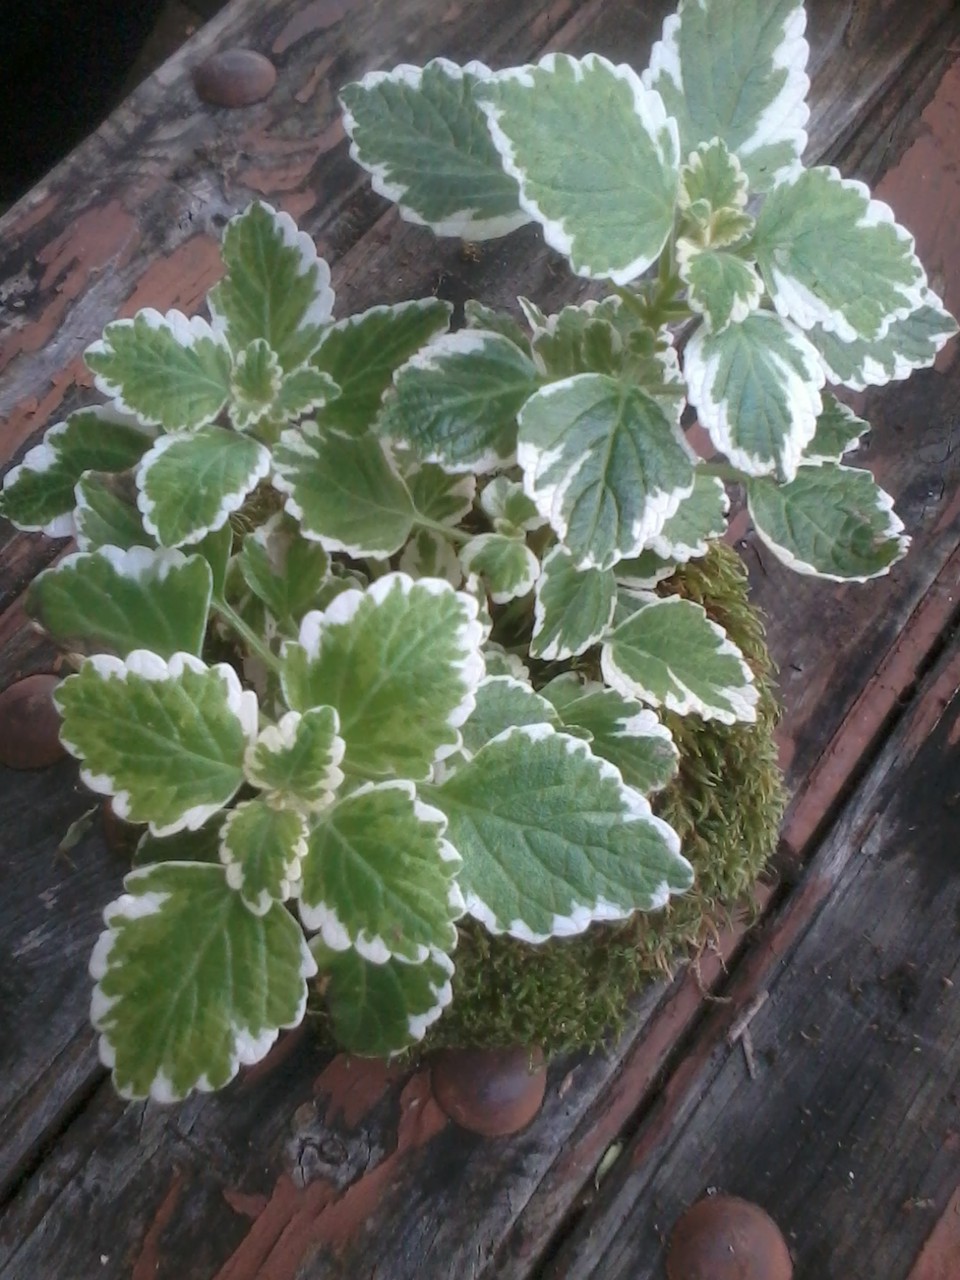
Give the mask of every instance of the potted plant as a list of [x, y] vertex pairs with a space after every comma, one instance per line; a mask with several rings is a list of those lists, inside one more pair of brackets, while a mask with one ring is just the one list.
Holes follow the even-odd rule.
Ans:
[[[750, 885], [772, 845], [781, 799], [770, 734], [775, 711], [762, 635], [737, 559], [723, 544], [730, 482], [744, 494], [758, 537], [796, 571], [860, 583], [883, 573], [907, 550], [901, 522], [868, 471], [842, 462], [868, 426], [824, 387], [877, 385], [929, 364], [957, 326], [929, 288], [910, 237], [860, 183], [802, 164], [807, 87], [803, 5], [699, 0], [669, 19], [644, 76], [592, 54], [497, 72], [440, 61], [370, 75], [341, 94], [354, 155], [408, 219], [475, 242], [532, 221], [599, 294], [548, 316], [525, 298], [510, 316], [471, 302], [458, 329], [445, 302], [427, 297], [334, 320], [329, 268], [290, 217], [258, 202], [230, 221], [207, 319], [149, 310], [109, 325], [86, 359], [107, 402], [72, 414], [6, 475], [1, 511], [21, 528], [76, 538], [78, 549], [34, 581], [28, 608], [78, 665], [56, 690], [63, 742], [119, 818], [142, 827], [123, 894], [110, 904], [92, 959], [92, 1017], [120, 1093], [168, 1101], [222, 1086], [304, 1016], [311, 979], [335, 1041], [357, 1054], [392, 1055], [428, 1042], [567, 1044], [597, 1040], [643, 977]], [[681, 424], [692, 404], [717, 454], [698, 456]]]

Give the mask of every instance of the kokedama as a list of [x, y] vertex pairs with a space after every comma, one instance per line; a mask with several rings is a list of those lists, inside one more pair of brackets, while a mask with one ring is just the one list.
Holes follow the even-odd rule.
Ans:
[[[256, 202], [226, 226], [223, 277], [208, 296], [209, 319], [148, 310], [109, 325], [85, 357], [107, 402], [69, 415], [6, 476], [0, 510], [20, 528], [75, 538], [78, 550], [36, 578], [28, 608], [77, 663], [56, 693], [64, 740], [88, 785], [142, 831], [131, 870], [93, 953], [93, 1020], [120, 1093], [166, 1100], [222, 1086], [304, 1016], [312, 977], [334, 1039], [356, 1054], [395, 1054], [423, 1042], [592, 1043], [622, 1016], [626, 996], [750, 887], [772, 845], [782, 800], [770, 734], [775, 711], [768, 660], [737, 557], [723, 545], [731, 483], [743, 494], [758, 538], [797, 572], [862, 583], [886, 572], [908, 547], [901, 522], [869, 471], [843, 461], [869, 427], [824, 386], [864, 389], [929, 365], [957, 327], [929, 286], [909, 235], [862, 184], [802, 163], [808, 114], [804, 7], [794, 0], [683, 0], [642, 75], [598, 56], [549, 55], [536, 65], [497, 71], [443, 61], [371, 74], [341, 92], [353, 155], [409, 221], [476, 242], [534, 223], [597, 295], [548, 316], [526, 298], [511, 315], [470, 302], [457, 329], [448, 303], [429, 297], [334, 320], [329, 268], [289, 216]], [[683, 427], [691, 405], [716, 452], [700, 457]]]

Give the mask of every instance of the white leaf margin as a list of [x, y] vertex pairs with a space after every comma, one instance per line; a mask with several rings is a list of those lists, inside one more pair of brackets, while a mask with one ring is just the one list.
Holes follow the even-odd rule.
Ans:
[[[582, 81], [585, 72], [601, 68], [630, 88], [635, 112], [665, 168], [676, 170], [679, 181], [680, 145], [677, 124], [667, 113], [663, 100], [655, 89], [647, 86], [628, 64], [615, 64], [600, 54], [590, 53], [581, 58], [562, 53], [549, 53], [533, 66], [511, 68], [488, 75], [492, 83], [514, 80], [526, 88], [534, 87], [531, 71], [538, 70], [554, 75], [558, 62], [563, 61], [572, 69], [575, 81]], [[567, 228], [563, 219], [550, 219], [528, 191], [526, 172], [518, 160], [514, 146], [500, 125], [502, 114], [495, 101], [481, 100], [477, 103], [486, 116], [491, 137], [501, 157], [505, 172], [518, 182], [520, 207], [542, 226], [545, 242], [570, 260], [575, 237]], [[626, 285], [647, 269], [660, 253], [654, 255], [642, 254], [623, 266], [613, 270], [581, 265], [575, 269], [578, 276], [593, 279], [608, 279], [619, 285]], [[658, 141], [665, 130], [671, 142], [670, 155], [665, 155]]]
[[[533, 743], [552, 736], [561, 739], [567, 754], [585, 756], [594, 764], [600, 777], [616, 782], [623, 807], [621, 820], [624, 825], [637, 823], [651, 827], [662, 837], [670, 854], [689, 870], [691, 883], [694, 869], [680, 853], [680, 837], [670, 825], [654, 814], [648, 801], [641, 793], [625, 783], [619, 770], [608, 761], [594, 754], [585, 740], [557, 730], [545, 722], [540, 724], [512, 726], [489, 741], [477, 756], [492, 746], [518, 735]], [[582, 933], [595, 921], [615, 921], [628, 919], [637, 909], [612, 902], [599, 895], [590, 903], [577, 904], [569, 916], [554, 914], [548, 933], [538, 933], [518, 918], [504, 925], [487, 903], [474, 892], [468, 891], [464, 895], [466, 913], [479, 921], [494, 935], [504, 934], [536, 945], [555, 937], [570, 937]], [[665, 879], [653, 893], [647, 911], [659, 910], [666, 906], [673, 892]]]
[[[447, 580], [436, 578], [415, 579], [399, 571], [386, 574], [362, 590], [351, 588], [337, 595], [324, 611], [309, 611], [301, 621], [298, 641], [308, 660], [314, 662], [321, 657], [324, 632], [328, 627], [350, 623], [364, 601], [371, 598], [376, 605], [381, 605], [395, 588], [408, 597], [415, 588], [434, 596], [452, 594], [456, 596], [465, 615], [464, 620], [455, 632], [454, 641], [463, 656], [451, 664], [452, 671], [459, 675], [464, 686], [464, 696], [447, 717], [446, 726], [458, 730], [474, 710], [476, 690], [485, 674], [485, 665], [481, 649], [486, 636], [479, 618], [479, 602], [475, 596], [454, 589]], [[459, 742], [440, 745], [434, 760], [434, 764], [460, 749]]]
[[[526, 595], [533, 589], [540, 574], [540, 565], [535, 554], [522, 538], [511, 538], [509, 535], [497, 532], [489, 532], [472, 537], [461, 549], [459, 554], [465, 577], [474, 576], [474, 567], [477, 560], [491, 544], [504, 543], [513, 544], [522, 549], [525, 571], [516, 583], [500, 590], [494, 589], [492, 580], [488, 578], [490, 597], [494, 603], [503, 604]], [[484, 576], [482, 566], [478, 571]]]
[[[255, 757], [258, 750], [262, 750], [270, 754], [281, 755], [295, 746], [302, 714], [296, 711], [286, 711], [276, 723], [265, 726], [250, 743], [245, 753], [244, 770], [247, 780], [252, 784], [270, 794], [274, 791], [263, 779], [263, 775], [258, 772]], [[298, 796], [296, 804], [292, 803], [293, 797], [284, 792], [286, 807], [303, 808], [309, 812], [318, 812], [329, 806], [335, 798], [335, 793], [344, 781], [344, 773], [339, 767], [345, 753], [345, 743], [339, 732], [339, 716], [336, 708], [331, 707], [334, 717], [334, 736], [331, 743], [331, 757], [324, 776], [319, 784], [322, 793], [313, 801], [306, 801]]]
[[[807, 101], [811, 81], [806, 70], [810, 49], [806, 38], [806, 11], [803, 2], [798, 2], [786, 21], [781, 42], [774, 54], [771, 65], [774, 71], [786, 70], [787, 75], [777, 95], [762, 114], [752, 135], [731, 152], [742, 160], [765, 146], [791, 142], [799, 160], [806, 148], [808, 139], [806, 128], [811, 114]], [[645, 86], [655, 91], [661, 76], [669, 79], [679, 94], [684, 93], [679, 41], [681, 14], [675, 13], [665, 19], [660, 40], [654, 43], [648, 66], [641, 77]], [[696, 0], [702, 9], [712, 0]], [[785, 170], [781, 170], [772, 179], [775, 184]], [[697, 139], [698, 144], [710, 142], [714, 139]]]
[[[200, 674], [212, 672], [217, 674], [224, 686], [227, 696], [227, 708], [239, 722], [243, 733], [249, 743], [256, 736], [258, 723], [258, 696], [251, 690], [244, 690], [234, 669], [224, 662], [210, 667], [192, 654], [177, 652], [167, 661], [151, 651], [141, 649], [132, 651], [124, 660], [105, 654], [97, 654], [85, 659], [80, 670], [90, 667], [104, 680], [117, 679], [124, 681], [131, 675], [157, 683], [176, 681], [187, 670]], [[152, 834], [160, 838], [185, 830], [195, 831], [227, 804], [235, 792], [218, 802], [197, 805], [186, 811], [176, 820], [166, 825], [148, 824]], [[80, 777], [87, 787], [95, 793], [112, 797], [112, 807], [118, 818], [127, 820], [131, 811], [131, 792], [123, 790], [117, 791], [115, 780], [109, 775], [98, 775], [81, 766]], [[82, 749], [66, 737], [61, 729], [61, 742], [78, 760], [83, 761]], [[55, 691], [54, 700], [59, 705]], [[237, 788], [243, 783], [239, 778]]]
[[[421, 964], [440, 949], [419, 943], [412, 958], [397, 956], [381, 936], [360, 929], [354, 937], [338, 913], [335, 904], [322, 901], [309, 903], [301, 890], [298, 905], [299, 915], [304, 928], [319, 935], [323, 942], [330, 950], [340, 952], [353, 948], [363, 959], [380, 966], [392, 959], [402, 963]], [[461, 855], [444, 836], [449, 821], [444, 813], [421, 799], [413, 782], [401, 778], [382, 782], [365, 782], [342, 799], [346, 804], [366, 794], [397, 790], [407, 795], [411, 802], [415, 818], [425, 825], [437, 828], [438, 850], [441, 861], [454, 864], [457, 871], [462, 865]], [[454, 876], [449, 882], [448, 905], [459, 917], [466, 911], [466, 903]]]
[[[578, 570], [572, 563], [570, 554], [562, 544], [557, 544], [544, 558], [536, 584], [534, 607], [534, 622], [531, 638], [531, 644], [543, 631], [546, 624], [546, 610], [542, 597], [542, 588], [549, 576], [552, 561], [564, 557], [569, 561], [573, 572], [596, 572], [602, 574], [607, 571], [596, 569]], [[600, 641], [612, 621], [616, 606], [616, 592], [612, 591], [608, 618], [599, 630], [575, 648], [561, 643], [561, 637], [559, 633], [548, 645], [537, 653], [536, 657], [545, 661], [556, 661], [565, 660], [578, 656]]]
[[[707, 430], [716, 448], [726, 454], [732, 464], [752, 475], [770, 474], [775, 468], [769, 460], [749, 452], [735, 443], [736, 413], [731, 413], [728, 399], [714, 397], [713, 387], [721, 362], [721, 352], [711, 357], [704, 354], [705, 342], [730, 334], [730, 328], [718, 335], [703, 326], [695, 331], [686, 347], [684, 369], [690, 402], [695, 405], [700, 422]], [[758, 312], [779, 321], [787, 332], [793, 348], [799, 356], [807, 376], [803, 379], [774, 354], [771, 361], [782, 377], [788, 400], [793, 408], [792, 429], [782, 440], [779, 460], [782, 471], [788, 480], [793, 478], [806, 447], [814, 437], [817, 420], [823, 408], [820, 392], [826, 381], [826, 375], [819, 355], [800, 329], [789, 321], [768, 312]]]
[[[112, 321], [108, 326], [105, 335], [86, 348], [84, 355], [110, 355], [109, 333], [119, 328], [132, 328], [136, 320], [140, 320], [153, 330], [167, 332], [181, 348], [192, 350], [203, 340], [208, 340], [230, 355], [230, 348], [223, 333], [216, 330], [202, 316], [189, 317], [175, 309], [162, 314], [154, 308], [147, 307], [138, 311], [134, 317]], [[109, 397], [120, 412], [131, 416], [145, 426], [160, 426], [160, 420], [143, 414], [124, 402], [122, 384], [114, 381], [103, 373], [94, 373], [94, 384], [101, 393]], [[226, 389], [223, 399], [217, 410], [195, 424], [191, 430], [210, 424], [215, 420], [226, 404], [229, 397]]]
[[[385, 163], [373, 164], [361, 157], [361, 150], [355, 139], [357, 120], [340, 97], [343, 125], [350, 140], [349, 154], [354, 161], [369, 173], [374, 191], [397, 205], [406, 221], [432, 229], [436, 235], [479, 241], [505, 236], [530, 221], [530, 216], [522, 207], [515, 214], [489, 218], [477, 218], [475, 209], [460, 210], [438, 221], [429, 221], [404, 201], [409, 187], [391, 180], [388, 175], [389, 165]], [[469, 75], [482, 82], [491, 80], [497, 74], [484, 64], [475, 60], [461, 66], [443, 57], [436, 57], [421, 67], [402, 63], [388, 71], [370, 71], [358, 83], [366, 92], [385, 82], [401, 84], [419, 93], [425, 70], [438, 70], [451, 79], [459, 82]], [[475, 105], [482, 108], [481, 104], [474, 98]]]
[[[698, 714], [705, 720], [714, 719], [725, 725], [756, 722], [759, 693], [753, 672], [739, 648], [729, 637], [722, 627], [709, 618], [702, 606], [678, 596], [661, 597], [649, 592], [636, 592], [636, 598], [641, 607], [636, 612], [642, 612], [644, 608], [674, 608], [682, 604], [690, 605], [703, 615], [703, 620], [719, 642], [712, 652], [713, 656], [731, 656], [737, 660], [745, 683], [739, 687], [721, 687], [718, 691], [728, 705], [713, 705], [703, 700], [684, 684], [670, 665], [666, 663], [672, 682], [683, 691], [680, 696], [668, 691], [664, 697], [647, 688], [617, 665], [608, 642], [601, 648], [601, 671], [606, 684], [625, 697], [645, 702], [654, 707], [662, 705], [680, 715]], [[612, 642], [616, 640], [615, 630], [606, 638]]]
[[228, 886], [239, 893], [245, 905], [257, 916], [266, 915], [274, 901], [286, 902], [293, 895], [299, 883], [301, 866], [308, 850], [308, 830], [306, 822], [302, 815], [291, 809], [279, 810], [293, 813], [300, 825], [300, 832], [290, 851], [290, 857], [284, 865], [279, 885], [280, 899], [274, 899], [266, 889], [262, 889], [255, 900], [245, 891], [246, 873], [242, 859], [231, 845], [231, 830], [238, 817], [253, 804], [270, 803], [264, 799], [256, 798], [241, 803], [228, 812], [219, 832], [219, 859], [225, 869]]
[[649, 586], [671, 575], [678, 563], [685, 563], [692, 559], [704, 556], [708, 553], [710, 538], [721, 538], [726, 528], [726, 521], [730, 508], [730, 499], [722, 480], [716, 476], [707, 476], [707, 481], [712, 483], [720, 498], [720, 510], [724, 525], [693, 543], [670, 539], [666, 526], [648, 541], [647, 548], [662, 559], [674, 562], [669, 571], [660, 573]]
[[[246, 479], [239, 489], [222, 495], [220, 506], [211, 520], [179, 541], [176, 546], [190, 545], [201, 540], [209, 533], [218, 531], [226, 524], [231, 514], [239, 509], [256, 484], [270, 473], [272, 462], [270, 450], [247, 436], [238, 436], [247, 445], [256, 444], [256, 460], [247, 473]], [[152, 517], [158, 503], [147, 493], [146, 486], [152, 467], [171, 447], [195, 439], [201, 428], [171, 432], [159, 436], [141, 460], [136, 472], [137, 504], [146, 531], [160, 542], [160, 531]], [[227, 434], [233, 434], [225, 428], [217, 428]]]
[[[110, 970], [110, 954], [118, 935], [115, 921], [131, 920], [156, 914], [171, 895], [155, 891], [141, 894], [126, 892], [107, 906], [102, 914], [106, 929], [101, 932], [91, 955], [88, 970], [95, 983], [90, 1005], [90, 1021], [99, 1034], [98, 1051], [101, 1064], [112, 1071], [116, 1065], [116, 1050], [103, 1026], [104, 1019], [119, 997], [105, 996], [100, 983]], [[308, 995], [306, 980], [317, 974], [317, 965], [305, 939], [301, 937], [299, 975], [304, 984], [297, 1012], [292, 1020], [276, 1028], [267, 1028], [258, 1036], [250, 1034], [249, 1029], [236, 1023], [230, 1025], [233, 1036], [230, 1079], [234, 1078], [242, 1065], [252, 1065], [262, 1060], [278, 1038], [280, 1030], [299, 1026], [305, 1016]], [[184, 1095], [175, 1091], [169, 1078], [161, 1070], [151, 1082], [149, 1097], [158, 1103], [170, 1104], [180, 1101]], [[128, 890], [139, 880], [148, 877], [155, 868], [148, 866], [130, 871], [124, 879], [124, 888]], [[213, 1092], [215, 1088], [204, 1075], [192, 1086], [200, 1092]], [[138, 1096], [116, 1084], [120, 1096], [130, 1100]], [[182, 865], [209, 867], [208, 863], [188, 863]]]

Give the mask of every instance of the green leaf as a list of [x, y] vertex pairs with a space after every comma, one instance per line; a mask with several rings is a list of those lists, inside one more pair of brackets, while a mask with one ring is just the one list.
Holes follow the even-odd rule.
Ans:
[[494, 477], [484, 488], [480, 496], [480, 506], [498, 532], [508, 533], [533, 531], [544, 526], [547, 522], [537, 509], [536, 504], [525, 493], [522, 485], [501, 474]]
[[169, 431], [198, 427], [213, 421], [225, 406], [230, 392], [231, 354], [222, 336], [200, 317], [188, 318], [176, 310], [163, 315], [151, 308], [139, 311], [132, 319], [122, 319], [107, 325], [102, 339], [85, 350], [85, 361], [95, 376], [96, 388], [113, 399], [120, 410], [133, 414], [146, 425], [159, 425]]
[[860, 182], [843, 179], [834, 167], [799, 169], [782, 180], [769, 194], [759, 214], [752, 246], [767, 288], [778, 311], [805, 329], [818, 324], [844, 342], [882, 338], [893, 321], [904, 318], [925, 303], [926, 277], [914, 251], [913, 237], [896, 223], [890, 207], [871, 198], [868, 188]]
[[224, 595], [226, 579], [233, 547], [233, 528], [228, 520], [220, 529], [208, 534], [192, 546], [191, 550], [205, 559], [209, 565], [213, 576], [213, 592], [215, 597]]
[[655, 714], [634, 699], [626, 697], [596, 681], [582, 681], [575, 672], [566, 672], [548, 683], [541, 692], [556, 710], [564, 730], [586, 736], [593, 754], [602, 757], [617, 767], [625, 783], [646, 795], [663, 787], [677, 774], [679, 754], [669, 730], [658, 719]]
[[218, 811], [213, 817], [194, 831], [183, 830], [169, 837], [157, 837], [148, 829], [141, 835], [132, 858], [133, 867], [147, 866], [160, 862], [203, 862], [219, 864], [220, 831], [223, 821], [223, 811]]
[[857, 446], [862, 436], [871, 429], [869, 424], [858, 416], [847, 406], [828, 393], [823, 395], [823, 409], [817, 420], [815, 435], [805, 451], [805, 462], [839, 462], [844, 454]]
[[622, 560], [617, 563], [614, 570], [616, 582], [632, 590], [644, 591], [650, 589], [674, 574], [677, 568], [677, 562], [671, 558], [663, 558], [647, 548], [637, 557]]
[[478, 84], [489, 79], [490, 70], [474, 61], [462, 68], [440, 57], [421, 68], [403, 65], [390, 72], [372, 72], [341, 90], [340, 99], [344, 112], [344, 126], [352, 141], [351, 156], [371, 174], [373, 189], [398, 205], [404, 219], [430, 227], [438, 234], [480, 240], [504, 235], [529, 220], [519, 208], [517, 185], [504, 172], [474, 95]]
[[673, 225], [679, 175], [679, 150], [676, 124], [668, 118], [659, 95], [646, 90], [633, 70], [591, 53], [581, 60], [565, 54], [548, 54], [539, 64], [500, 72], [484, 88], [482, 105], [506, 172], [519, 183], [521, 207], [542, 225], [547, 243], [568, 257], [576, 274], [626, 284], [657, 260]]
[[448, 836], [465, 861], [459, 878], [469, 911], [490, 930], [533, 942], [582, 932], [592, 920], [622, 920], [636, 911], [662, 908], [672, 894], [689, 888], [693, 871], [679, 853], [679, 838], [667, 824], [652, 815], [646, 799], [625, 785], [616, 768], [592, 755], [586, 743], [541, 724], [514, 727], [489, 743], [435, 790], [436, 801], [449, 818]]
[[487, 675], [478, 687], [475, 708], [463, 727], [463, 746], [467, 755], [474, 755], [495, 737], [514, 726], [530, 724], [550, 724], [556, 728], [560, 727], [559, 717], [553, 706], [530, 687], [529, 683], [510, 674]]
[[438, 463], [450, 472], [482, 472], [492, 470], [513, 456], [516, 446], [516, 415], [538, 384], [537, 367], [512, 342], [496, 333], [465, 329], [436, 338], [401, 367], [394, 376], [395, 394], [386, 401], [379, 420], [380, 432], [409, 446], [420, 460]]
[[409, 492], [383, 442], [373, 435], [353, 436], [306, 422], [300, 428], [284, 432], [273, 453], [275, 487], [287, 496], [284, 508], [295, 518], [305, 536], [321, 543], [328, 552], [343, 552], [351, 556], [389, 557], [404, 545], [413, 527], [414, 513]]
[[415, 579], [426, 578], [441, 578], [458, 588], [463, 582], [464, 574], [456, 551], [450, 541], [441, 535], [429, 529], [417, 529], [406, 546], [398, 562], [398, 569]]
[[685, 371], [690, 397], [715, 446], [737, 467], [751, 475], [774, 473], [791, 479], [802, 454], [812, 438], [822, 406], [820, 391], [825, 378], [815, 351], [801, 332], [771, 312], [756, 312], [718, 334], [701, 327], [694, 334], [685, 350]]
[[41, 531], [52, 537], [70, 537], [74, 531], [75, 486], [86, 471], [121, 472], [135, 465], [150, 445], [153, 435], [110, 406], [98, 406], [76, 412], [47, 430], [42, 443], [29, 450], [22, 462], [7, 472], [0, 497], [0, 514], [24, 531]]
[[139, 504], [145, 528], [164, 546], [175, 547], [199, 541], [205, 534], [221, 529], [227, 522], [231, 513], [239, 509], [247, 496], [270, 471], [270, 452], [256, 441], [220, 427], [208, 426], [195, 431], [182, 431], [160, 436], [141, 461], [136, 478], [140, 493]]
[[601, 667], [606, 683], [622, 695], [684, 715], [692, 713], [727, 724], [755, 721], [758, 692], [753, 675], [738, 647], [727, 636], [723, 628], [710, 620], [702, 606], [677, 596], [663, 598], [642, 594], [633, 602], [637, 607], [609, 636], [601, 651]]
[[689, 306], [704, 317], [711, 332], [720, 332], [732, 323], [738, 324], [759, 307], [763, 291], [763, 285], [753, 265], [733, 253], [715, 249], [701, 249], [689, 240], [682, 239], [677, 242], [678, 273], [688, 288], [687, 299]]
[[[673, 566], [707, 554], [710, 541], [721, 538], [726, 531], [729, 501], [722, 481], [699, 468], [695, 471], [693, 492], [682, 500], [676, 512], [666, 521], [659, 534], [650, 539], [648, 550]], [[623, 571], [622, 562], [616, 568], [618, 579]]]
[[353, 950], [333, 952], [316, 937], [310, 945], [323, 976], [322, 984], [336, 1042], [348, 1052], [360, 1056], [383, 1058], [399, 1053], [421, 1040], [429, 1026], [439, 1018], [452, 999], [451, 977], [454, 970], [452, 961], [444, 953], [434, 953], [422, 964], [414, 966], [393, 958], [384, 964], [372, 964]]
[[84, 551], [92, 551], [106, 545], [127, 549], [151, 544], [153, 540], [144, 530], [137, 504], [137, 492], [133, 473], [129, 471], [114, 473], [90, 470], [83, 473], [75, 487], [75, 506], [73, 520], [75, 525], [77, 546]]
[[528, 357], [532, 354], [531, 342], [520, 325], [509, 315], [494, 310], [471, 298], [464, 303], [464, 314], [466, 326], [472, 329], [479, 329], [498, 333], [512, 342]]
[[779, 172], [798, 161], [806, 146], [808, 113], [805, 101], [810, 84], [805, 71], [809, 49], [803, 37], [806, 17], [801, 0], [681, 0], [678, 13], [665, 20], [661, 42], [655, 43], [643, 83], [661, 94], [667, 111], [678, 121], [682, 154], [686, 156], [700, 144], [718, 137], [741, 161], [754, 191], [768, 190]]
[[245, 748], [256, 732], [258, 702], [254, 693], [242, 689], [234, 669], [223, 663], [210, 668], [187, 653], [176, 654], [168, 663], [154, 653], [137, 649], [124, 660], [99, 654], [87, 659], [78, 674], [66, 678], [56, 691], [55, 700], [62, 715], [61, 741], [83, 764], [80, 777], [95, 793], [113, 796], [113, 808], [119, 818], [134, 823], [148, 822], [158, 837], [199, 826], [231, 800], [242, 781]]
[[330, 559], [322, 546], [303, 537], [295, 521], [284, 513], [278, 513], [246, 537], [235, 560], [247, 585], [277, 619], [299, 622], [303, 615], [316, 604], [319, 591], [328, 574]]
[[271, 416], [274, 420], [287, 421], [296, 419], [309, 411], [324, 407], [339, 398], [340, 390], [337, 384], [328, 374], [309, 366], [302, 366], [284, 375], [277, 399], [273, 407]]
[[928, 289], [924, 295], [924, 303], [907, 316], [892, 323], [884, 337], [868, 341], [860, 339], [847, 343], [817, 324], [806, 335], [818, 353], [830, 382], [859, 390], [906, 378], [913, 370], [931, 366], [945, 343], [958, 332], [956, 320], [944, 309], [938, 296]]
[[476, 478], [468, 474], [450, 474], [438, 465], [428, 463], [418, 466], [405, 477], [413, 504], [419, 516], [444, 525], [456, 525], [471, 510], [476, 492]]
[[545, 326], [536, 332], [533, 347], [551, 378], [563, 378], [585, 372], [619, 374], [624, 362], [623, 337], [610, 318], [609, 308], [601, 310], [597, 303], [589, 301], [581, 306], [566, 306], [557, 314], [546, 317]]
[[387, 782], [365, 784], [327, 810], [312, 826], [299, 906], [301, 918], [307, 930], [318, 930], [326, 946], [339, 952], [350, 947], [375, 964], [383, 964], [394, 957], [419, 965], [436, 949], [447, 953], [456, 946], [457, 933], [454, 921], [463, 914], [464, 904], [455, 879], [461, 859], [444, 838], [446, 819], [441, 812], [420, 800], [412, 783], [395, 779]]
[[301, 714], [295, 711], [286, 712], [276, 724], [264, 727], [246, 751], [245, 770], [247, 780], [255, 786], [274, 795], [283, 805], [308, 813], [326, 808], [333, 801], [335, 792], [344, 779], [339, 766], [344, 756], [345, 744], [339, 734], [339, 718], [335, 709], [328, 706], [315, 706]]
[[530, 647], [531, 656], [550, 661], [565, 660], [583, 653], [600, 640], [612, 620], [616, 591], [613, 571], [594, 568], [578, 569], [570, 553], [562, 546], [556, 546], [544, 559], [541, 575], [536, 585], [535, 619]]
[[274, 903], [283, 903], [293, 895], [300, 879], [302, 861], [307, 855], [307, 825], [304, 817], [294, 810], [275, 807], [264, 798], [257, 798], [238, 805], [228, 813], [221, 830], [220, 859], [226, 868], [227, 882], [241, 897], [246, 906], [256, 915], [264, 916]]
[[285, 373], [304, 363], [318, 346], [333, 309], [334, 297], [327, 263], [318, 256], [312, 239], [298, 228], [291, 217], [258, 200], [228, 222], [223, 236], [222, 256], [227, 269], [225, 277], [210, 291], [208, 302], [215, 327], [224, 333], [235, 354], [261, 338], [272, 350]]
[[794, 570], [838, 581], [864, 581], [886, 573], [892, 564], [905, 554], [910, 540], [902, 534], [903, 524], [893, 510], [893, 498], [877, 486], [870, 472], [826, 462], [820, 465], [800, 466], [792, 483], [778, 486], [769, 481], [751, 481], [747, 487], [748, 507], [759, 537], [777, 557]]
[[203, 644], [212, 590], [212, 576], [208, 563], [200, 556], [185, 557], [180, 552], [152, 550], [139, 546], [126, 551], [110, 545], [92, 553], [83, 552], [70, 555], [35, 578], [27, 596], [27, 610], [63, 648], [82, 653], [109, 652], [124, 658], [135, 649], [149, 649], [164, 659], [182, 651], [199, 656]]
[[239, 430], [255, 427], [270, 411], [280, 392], [283, 381], [283, 372], [278, 359], [265, 339], [260, 338], [252, 341], [236, 355], [232, 374], [230, 390], [231, 394], [230, 417], [233, 426]]
[[378, 306], [338, 322], [327, 330], [322, 343], [312, 359], [312, 364], [333, 379], [340, 388], [340, 396], [324, 409], [323, 422], [344, 432], [361, 435], [367, 432], [379, 412], [384, 392], [391, 386], [394, 373], [432, 338], [448, 329], [452, 312], [451, 304], [434, 297], [388, 306]]
[[488, 641], [484, 646], [484, 654], [487, 676], [507, 675], [511, 676], [526, 686], [531, 687], [529, 671], [520, 657], [507, 651], [496, 642]]
[[549, 385], [532, 397], [521, 410], [518, 450], [526, 491], [563, 541], [578, 567], [610, 568], [619, 558], [636, 555], [691, 491], [693, 479], [692, 455], [676, 423], [648, 393], [599, 374], [583, 374]]
[[688, 209], [699, 201], [706, 201], [711, 211], [745, 209], [748, 201], [748, 178], [738, 157], [729, 150], [725, 142], [716, 135], [709, 141], [702, 143], [689, 154], [686, 164], [682, 167], [679, 200], [681, 207]]
[[167, 863], [136, 870], [124, 879], [125, 893], [109, 905], [103, 915], [107, 926], [95, 947], [89, 968], [96, 982], [91, 1008], [92, 1023], [100, 1033], [100, 1060], [112, 1070], [116, 1088], [123, 1098], [151, 1098], [168, 1104], [195, 1090], [207, 1091], [225, 1086], [241, 1066], [261, 1061], [276, 1040], [279, 1029], [299, 1025], [306, 1009], [306, 981], [317, 969], [297, 923], [279, 903], [261, 916], [254, 915], [227, 884], [223, 868], [198, 863]]
[[475, 689], [484, 672], [476, 601], [436, 578], [415, 582], [404, 574], [390, 573], [376, 580], [366, 591], [349, 590], [338, 596], [324, 613], [308, 613], [301, 625], [299, 644], [285, 647], [283, 684], [288, 705], [297, 710], [329, 704], [337, 708], [346, 747], [344, 769], [380, 776], [425, 777], [433, 763], [459, 748], [459, 728], [473, 708]]
[[512, 537], [497, 533], [485, 533], [472, 538], [460, 549], [460, 560], [466, 576], [477, 573], [485, 580], [492, 600], [496, 603], [505, 603], [513, 599], [522, 597], [532, 591], [540, 573], [539, 562], [522, 537]]

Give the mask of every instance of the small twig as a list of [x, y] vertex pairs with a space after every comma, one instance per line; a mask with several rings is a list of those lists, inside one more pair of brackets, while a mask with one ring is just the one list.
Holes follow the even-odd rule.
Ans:
[[732, 1046], [739, 1042], [742, 1050], [748, 1075], [751, 1080], [756, 1080], [759, 1074], [752, 1039], [749, 1028], [751, 1022], [768, 999], [768, 992], [765, 990], [758, 993], [735, 1020], [727, 1034], [727, 1043]]

